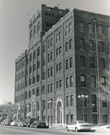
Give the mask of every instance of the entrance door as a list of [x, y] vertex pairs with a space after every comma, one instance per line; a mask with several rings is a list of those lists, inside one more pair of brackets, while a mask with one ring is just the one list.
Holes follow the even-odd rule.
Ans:
[[57, 122], [58, 124], [62, 123], [62, 112], [61, 108], [62, 108], [60, 100], [57, 104]]

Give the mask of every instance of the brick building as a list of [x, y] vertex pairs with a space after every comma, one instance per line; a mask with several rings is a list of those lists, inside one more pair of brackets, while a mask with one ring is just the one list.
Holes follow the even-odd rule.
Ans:
[[109, 97], [110, 99], [109, 91], [107, 92], [100, 88], [100, 84], [106, 86], [104, 85], [108, 85], [107, 81], [109, 78], [105, 71], [109, 70], [110, 54], [110, 28], [109, 23], [110, 19], [109, 16], [93, 13], [76, 9], [72, 9], [70, 12], [68, 9], [63, 10], [56, 7], [52, 8], [45, 5], [41, 5], [41, 10], [35, 15], [30, 19], [29, 28], [29, 39], [28, 50], [17, 59], [15, 63], [16, 68], [15, 75], [15, 104], [20, 103], [20, 113], [24, 119], [29, 115], [36, 118], [41, 120], [45, 120], [49, 124], [60, 124], [64, 125], [67, 123], [72, 123], [76, 119], [83, 119], [91, 123], [106, 123], [110, 122], [110, 104]]

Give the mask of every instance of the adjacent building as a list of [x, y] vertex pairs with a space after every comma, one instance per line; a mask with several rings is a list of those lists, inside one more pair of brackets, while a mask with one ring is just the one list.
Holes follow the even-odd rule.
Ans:
[[[67, 9], [64, 10], [57, 7], [52, 8], [45, 5], [41, 5], [41, 10], [35, 15], [30, 19], [29, 28], [29, 39], [28, 50], [16, 59], [15, 66], [16, 67], [15, 74], [15, 104], [19, 106], [19, 118], [24, 119], [29, 116], [35, 118], [39, 120], [45, 120], [49, 124], [57, 124], [64, 125], [68, 123], [72, 123], [75, 119], [84, 120], [91, 123], [110, 123], [110, 94], [109, 87], [107, 82], [109, 79], [108, 75], [105, 71], [109, 71], [110, 57], [110, 28], [109, 24], [110, 18], [109, 16], [93, 13], [76, 9], [73, 9], [70, 11]], [[104, 91], [101, 86], [107, 86], [109, 91]]]

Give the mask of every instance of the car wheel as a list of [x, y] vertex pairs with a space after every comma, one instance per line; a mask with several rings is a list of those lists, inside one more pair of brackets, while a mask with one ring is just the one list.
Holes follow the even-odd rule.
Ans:
[[69, 131], [69, 128], [67, 128], [67, 131]]
[[78, 128], [76, 126], [75, 131], [78, 132]]

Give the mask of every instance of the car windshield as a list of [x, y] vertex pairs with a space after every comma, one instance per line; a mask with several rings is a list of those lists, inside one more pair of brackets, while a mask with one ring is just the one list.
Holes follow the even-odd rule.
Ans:
[[87, 122], [79, 120], [78, 123], [87, 123]]

